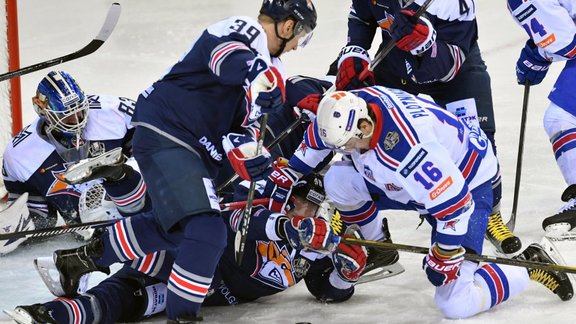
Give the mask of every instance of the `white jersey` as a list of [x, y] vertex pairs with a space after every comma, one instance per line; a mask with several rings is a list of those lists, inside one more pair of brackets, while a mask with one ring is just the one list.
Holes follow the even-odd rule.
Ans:
[[539, 52], [541, 56], [552, 61], [558, 61], [576, 58], [576, 0], [508, 0], [508, 8], [517, 24], [523, 27], [528, 34], [539, 48]]

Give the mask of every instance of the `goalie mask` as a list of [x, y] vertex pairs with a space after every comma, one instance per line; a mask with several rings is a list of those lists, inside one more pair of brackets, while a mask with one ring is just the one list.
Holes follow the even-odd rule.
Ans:
[[32, 98], [34, 107], [36, 112], [43, 120], [47, 135], [56, 147], [59, 154], [67, 161], [74, 161], [85, 155], [75, 151], [85, 150], [85, 142], [82, 138], [82, 133], [87, 123], [89, 107], [88, 99], [78, 84], [70, 75], [65, 72], [59, 71], [52, 71], [40, 82], [37, 89], [36, 96]]
[[352, 93], [344, 91], [337, 91], [325, 96], [320, 102], [317, 112], [316, 121], [320, 137], [325, 144], [336, 149], [349, 153], [344, 148], [348, 141], [353, 138], [361, 139], [372, 135], [363, 135], [360, 129], [360, 122], [364, 120], [374, 124], [369, 112], [366, 102]]
[[[306, 46], [310, 40], [316, 26], [317, 14], [314, 5], [308, 0], [264, 0], [259, 13], [270, 17], [274, 20], [276, 36], [283, 41], [279, 52], [272, 55], [274, 57], [279, 56], [283, 51], [287, 43], [295, 37], [299, 37], [298, 41], [298, 45], [302, 47]], [[287, 19], [291, 19], [295, 21], [294, 32], [292, 36], [288, 39], [279, 36], [277, 23], [284, 21]]]

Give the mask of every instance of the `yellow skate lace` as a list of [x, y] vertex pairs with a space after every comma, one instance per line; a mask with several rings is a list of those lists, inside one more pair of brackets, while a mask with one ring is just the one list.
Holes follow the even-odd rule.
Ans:
[[514, 236], [513, 234], [506, 226], [503, 222], [499, 212], [491, 215], [490, 214], [487, 230], [490, 236], [494, 238], [499, 241], [502, 241], [506, 239]]
[[530, 273], [530, 279], [539, 282], [553, 292], [555, 292], [560, 285], [556, 280], [551, 274], [543, 270], [539, 269], [531, 269], [529, 273]]

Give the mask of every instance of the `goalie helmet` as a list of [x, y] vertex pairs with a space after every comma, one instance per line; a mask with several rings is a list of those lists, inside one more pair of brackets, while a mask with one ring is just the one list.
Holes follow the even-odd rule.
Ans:
[[359, 127], [360, 121], [365, 119], [374, 125], [373, 121], [369, 114], [366, 102], [352, 93], [345, 91], [336, 91], [324, 97], [320, 102], [318, 107], [316, 120], [320, 137], [324, 143], [335, 148], [343, 148], [350, 139], [364, 137]]
[[52, 71], [44, 78], [40, 82], [37, 89], [36, 97], [33, 98], [33, 102], [36, 113], [45, 121], [48, 126], [48, 131], [57, 130], [65, 138], [70, 142], [75, 139], [78, 139], [87, 123], [88, 118], [89, 104], [86, 96], [83, 91], [77, 83], [68, 73], [60, 71]]
[[271, 17], [276, 23], [279, 22], [284, 21], [289, 18], [295, 20], [294, 34], [289, 40], [299, 35], [303, 35], [299, 40], [299, 46], [304, 47], [309, 41], [316, 26], [317, 14], [315, 7], [309, 0], [264, 0], [259, 13]]

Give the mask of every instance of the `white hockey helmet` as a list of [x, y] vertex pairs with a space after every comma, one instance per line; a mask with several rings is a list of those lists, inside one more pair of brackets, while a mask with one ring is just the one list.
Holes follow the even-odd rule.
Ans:
[[360, 139], [364, 137], [359, 127], [360, 120], [365, 119], [374, 125], [373, 121], [369, 114], [366, 102], [352, 93], [345, 91], [336, 91], [325, 96], [319, 103], [316, 120], [320, 136], [324, 143], [335, 148], [343, 148], [349, 140], [353, 138], [358, 138]]

